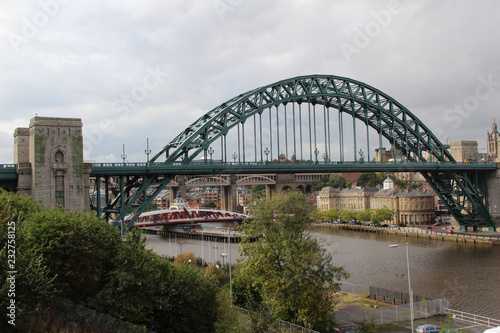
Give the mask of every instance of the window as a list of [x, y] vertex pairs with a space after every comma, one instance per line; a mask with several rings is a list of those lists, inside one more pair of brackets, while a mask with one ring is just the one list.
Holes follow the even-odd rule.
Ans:
[[56, 175], [55, 178], [55, 202], [56, 206], [63, 207], [64, 207], [64, 176], [62, 175]]
[[61, 151], [57, 151], [55, 154], [55, 162], [58, 163], [63, 163], [64, 161], [64, 155]]

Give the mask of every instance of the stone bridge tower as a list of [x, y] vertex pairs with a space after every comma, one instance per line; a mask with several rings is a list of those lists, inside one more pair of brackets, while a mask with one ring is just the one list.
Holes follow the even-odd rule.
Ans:
[[18, 190], [20, 194], [30, 195], [36, 200], [40, 200], [45, 205], [51, 207], [60, 206], [69, 211], [77, 212], [89, 210], [89, 179], [90, 167], [83, 162], [83, 147], [82, 124], [81, 119], [67, 118], [33, 117], [30, 122], [29, 128], [17, 128], [14, 133], [14, 162], [17, 166], [18, 178]]

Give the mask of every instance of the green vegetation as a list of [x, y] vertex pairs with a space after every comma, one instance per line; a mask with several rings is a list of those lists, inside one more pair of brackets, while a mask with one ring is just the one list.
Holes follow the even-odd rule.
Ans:
[[391, 221], [394, 217], [395, 212], [392, 210], [384, 206], [383, 208], [376, 209], [372, 217], [372, 222], [376, 224], [378, 224], [384, 221]]
[[260, 184], [258, 185], [253, 185], [252, 188], [252, 195], [254, 199], [266, 197], [266, 185]]
[[[28, 198], [14, 194], [0, 191], [0, 274], [0, 306], [5, 310], [13, 298], [16, 305], [16, 330], [29, 332], [31, 327], [42, 325], [48, 331], [60, 331], [57, 327], [64, 327], [64, 318], [57, 319], [57, 314], [50, 310], [50, 303], [53, 297], [58, 296], [99, 312], [158, 331], [193, 332], [216, 332], [216, 328], [228, 326], [220, 315], [227, 313], [227, 303], [221, 295], [223, 288], [213, 280], [206, 277], [202, 269], [181, 258], [174, 264], [146, 249], [144, 237], [137, 231], [128, 232], [124, 241], [120, 238], [118, 230], [99, 220], [91, 214], [78, 214], [68, 213], [59, 208], [46, 208]], [[11, 246], [15, 244], [15, 296], [9, 295], [10, 281], [9, 254], [9, 239]], [[0, 317], [0, 331], [5, 332], [13, 331], [6, 315]]]
[[325, 177], [320, 181], [316, 181], [311, 184], [312, 189], [315, 190], [320, 190], [324, 187], [329, 186], [333, 188], [347, 188], [351, 186], [351, 181], [346, 179], [345, 177], [338, 173], [333, 173], [328, 176], [330, 177]]
[[215, 209], [217, 207], [215, 203], [216, 202], [210, 201], [207, 202], [200, 206], [203, 208], [211, 209]]
[[[234, 284], [236, 305], [253, 310], [257, 314], [251, 318], [256, 331], [267, 331], [274, 319], [280, 319], [318, 330], [325, 331], [331, 328], [333, 324], [332, 314], [334, 306], [333, 293], [337, 288], [336, 281], [347, 276], [343, 268], [334, 266], [331, 255], [321, 248], [317, 241], [305, 232], [309, 217], [314, 209], [312, 203], [302, 194], [295, 192], [281, 193], [271, 200], [258, 200], [252, 210], [253, 219], [242, 225], [241, 230], [245, 236], [240, 246], [241, 253], [246, 259], [235, 273]], [[255, 238], [259, 239], [253, 243], [249, 240]]]

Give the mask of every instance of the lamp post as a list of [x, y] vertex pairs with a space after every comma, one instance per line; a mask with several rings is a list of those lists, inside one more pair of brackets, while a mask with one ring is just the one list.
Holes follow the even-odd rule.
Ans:
[[232, 305], [232, 273], [231, 268], [232, 264], [231, 259], [231, 250], [230, 245], [231, 247], [230, 236], [230, 229], [228, 226], [228, 244], [229, 262], [229, 266], [230, 284], [230, 302]]
[[264, 151], [264, 152], [266, 155], [266, 164], [268, 161], [268, 156], [270, 152], [268, 148], [266, 147]]
[[[408, 277], [409, 294], [410, 300], [410, 307], [411, 327], [411, 332], [413, 333], [414, 331], [414, 320], [413, 299], [413, 293], [411, 287], [410, 270], [409, 249], [409, 245], [407, 241], [406, 246], [407, 263]], [[392, 244], [388, 247], [393, 248], [398, 247], [401, 245], [399, 244]]]
[[146, 148], [145, 152], [147, 156], [147, 164], [149, 167], [149, 155], [151, 154], [151, 150], [149, 148], [149, 140], [147, 137], [147, 150]]
[[[228, 254], [226, 253], [224, 253], [221, 255], [223, 258], [224, 259], [227, 255], [228, 257], [229, 270], [230, 284], [230, 300], [232, 305], [232, 270], [231, 251], [231, 246], [230, 229], [229, 225], [227, 229], [228, 231], [228, 235], [227, 233], [228, 241], [228, 251], [227, 249]], [[216, 227], [216, 229], [223, 229], [223, 227]], [[223, 265], [224, 265], [224, 261], [223, 260]]]
[[[400, 280], [400, 302], [401, 306], [403, 304], [402, 289], [402, 285], [403, 281], [404, 273], [400, 273], [402, 274], [399, 274]], [[396, 273], [396, 277], [398, 277], [398, 273]]]
[[317, 147], [314, 152], [315, 154], [315, 163], [318, 164], [318, 157], [319, 151]]
[[238, 156], [236, 152], [235, 153], [234, 151], [232, 156], [234, 161], [234, 164], [236, 164], [236, 160], [237, 156]]
[[123, 143], [123, 152], [121, 156], [121, 157], [123, 161], [123, 165], [127, 164], [126, 163], [127, 155], [125, 153], [125, 146]]
[[211, 148], [213, 147], [209, 147], [208, 153], [210, 154], [210, 163], [211, 165], [213, 161], [212, 156], [214, 152], [215, 151]]

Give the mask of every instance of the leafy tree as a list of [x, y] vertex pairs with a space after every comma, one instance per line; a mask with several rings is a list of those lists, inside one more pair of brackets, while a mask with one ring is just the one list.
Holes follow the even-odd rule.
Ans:
[[342, 219], [346, 221], [350, 221], [356, 219], [357, 214], [356, 213], [356, 212], [349, 210], [343, 210], [341, 213]]
[[333, 187], [334, 188], [345, 188], [347, 183], [347, 179], [343, 176], [340, 174], [336, 173], [332, 173], [329, 177], [329, 186]]
[[360, 221], [370, 221], [373, 214], [373, 211], [370, 209], [366, 209], [362, 211], [361, 211], [356, 214], [357, 219]]
[[325, 219], [324, 212], [323, 212], [318, 209], [315, 209], [310, 213], [309, 218], [311, 220], [316, 221]]
[[332, 291], [336, 289], [336, 280], [347, 276], [344, 269], [333, 265], [331, 255], [321, 248], [317, 240], [305, 232], [306, 223], [314, 205], [301, 194], [294, 191], [280, 194], [271, 200], [264, 200], [257, 202], [251, 213], [253, 217], [240, 227], [244, 237], [240, 246], [240, 253], [247, 259], [242, 262], [238, 280], [239, 300], [245, 300], [247, 304], [240, 304], [254, 309], [268, 309], [272, 317], [295, 322], [310, 327], [325, 329], [331, 324], [330, 314], [334, 306], [330, 296]]
[[382, 185], [383, 183], [383, 178], [382, 180], [378, 177], [376, 173], [370, 172], [366, 173], [360, 173], [357, 184], [362, 187], [375, 187], [378, 185]]
[[177, 255], [174, 261], [174, 264], [177, 265], [184, 263], [190, 263], [194, 265], [197, 261], [194, 253], [190, 251], [191, 252], [183, 252]]
[[372, 222], [376, 224], [378, 224], [384, 221], [389, 221], [393, 219], [395, 212], [385, 206], [382, 208], [376, 209], [372, 217]]
[[202, 208], [213, 209], [217, 207], [215, 203], [216, 202], [210, 201], [209, 201], [205, 203], [201, 206]]
[[61, 296], [65, 297], [77, 302], [82, 301], [87, 301], [95, 296], [101, 289], [106, 282], [107, 276], [114, 266], [113, 260], [117, 253], [120, 240], [117, 230], [110, 227], [107, 223], [100, 221], [94, 216], [90, 214], [79, 214], [67, 213], [62, 208], [43, 209], [29, 217], [30, 222], [26, 227], [26, 247], [41, 255], [43, 259], [43, 263], [49, 270], [54, 281], [54, 288], [60, 291]]
[[168, 261], [145, 248], [145, 238], [137, 231], [129, 231], [116, 259], [117, 263], [106, 286], [98, 295], [98, 306], [107, 313], [118, 318], [131, 322], [150, 326], [153, 330], [179, 332], [212, 332], [216, 321], [217, 307], [216, 296], [218, 288], [213, 282], [205, 278], [202, 272], [196, 269], [196, 265], [186, 263], [175, 266]]
[[326, 220], [335, 220], [339, 219], [340, 215], [340, 212], [338, 208], [334, 207], [322, 212], [323, 214], [323, 218]]
[[370, 317], [368, 321], [363, 321], [356, 323], [356, 331], [362, 333], [377, 333], [379, 330], [374, 317]]
[[[26, 217], [41, 210], [43, 207], [29, 198], [5, 191], [0, 188], [0, 306], [6, 310], [12, 299], [16, 301], [16, 323], [27, 322], [38, 306], [42, 304], [54, 294], [53, 282], [49, 270], [44, 265], [41, 255], [36, 253], [25, 245], [25, 235]], [[13, 327], [7, 323], [10, 319], [3, 310], [0, 320], [0, 331], [4, 331], [8, 327]], [[10, 283], [15, 277], [15, 292], [10, 287]], [[14, 270], [18, 273], [7, 273]]]
[[253, 185], [252, 188], [252, 194], [253, 198], [258, 198], [265, 197], [266, 195], [266, 185], [262, 184], [258, 184], [260, 185]]

